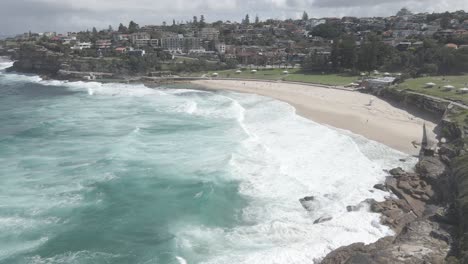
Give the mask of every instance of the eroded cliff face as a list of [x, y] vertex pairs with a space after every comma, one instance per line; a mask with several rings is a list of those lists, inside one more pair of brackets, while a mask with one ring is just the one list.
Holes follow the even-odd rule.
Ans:
[[399, 104], [399, 106], [410, 109], [414, 108], [415, 109], [421, 110], [434, 115], [440, 118], [443, 116], [447, 108], [450, 103], [444, 100], [441, 100], [437, 98], [422, 95], [403, 90], [389, 88], [381, 90], [377, 95], [385, 100]]
[[98, 58], [73, 56], [47, 50], [43, 47], [34, 45], [23, 45], [14, 58], [16, 60], [11, 70], [19, 72], [40, 74], [59, 79], [70, 79], [79, 78], [94, 73], [98, 75], [105, 75], [107, 78], [120, 77], [132, 74], [130, 65], [125, 61], [120, 59]]
[[394, 193], [397, 198], [389, 198], [383, 202], [367, 201], [372, 211], [382, 214], [381, 221], [392, 228], [395, 232], [395, 236], [381, 239], [375, 243], [368, 245], [359, 243], [337, 249], [329, 254], [322, 260], [322, 264], [360, 263], [468, 263], [468, 156], [467, 152], [468, 142], [466, 136], [468, 132], [468, 120], [460, 120], [460, 116], [467, 114], [468, 110], [452, 104], [444, 100], [417, 94], [407, 94], [403, 91], [383, 91], [380, 96], [403, 106], [409, 104], [430, 113], [442, 117], [437, 129], [439, 140], [436, 150], [428, 145], [424, 146], [414, 173], [405, 172], [400, 168], [391, 170], [385, 183], [374, 187]]
[[49, 51], [46, 49], [38, 46], [28, 45], [23, 45], [15, 57], [16, 60], [13, 66], [13, 70], [21, 72], [54, 75], [59, 71], [63, 60], [64, 55], [57, 53]]

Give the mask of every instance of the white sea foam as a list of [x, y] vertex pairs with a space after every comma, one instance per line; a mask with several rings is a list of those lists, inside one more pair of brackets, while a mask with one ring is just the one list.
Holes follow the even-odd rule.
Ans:
[[[296, 115], [294, 108], [287, 104], [262, 97], [226, 93], [233, 102], [233, 108], [240, 108], [232, 111], [242, 115], [237, 120], [248, 136], [229, 162], [233, 176], [241, 181], [240, 192], [250, 200], [242, 215], [245, 225], [227, 230], [200, 228], [183, 229], [178, 237], [182, 241], [181, 246], [196, 243], [198, 247], [215, 239], [217, 246], [210, 245], [214, 257], [205, 263], [309, 263], [313, 260], [318, 261], [330, 251], [341, 246], [357, 242], [371, 243], [382, 237], [393, 234], [389, 228], [380, 224], [378, 214], [371, 213], [365, 208], [357, 212], [347, 212], [346, 206], [355, 205], [369, 198], [383, 200], [386, 193], [372, 189], [373, 185], [384, 180], [386, 175], [383, 170], [399, 165], [398, 160], [406, 155], [378, 143], [367, 140], [361, 137], [319, 125]], [[298, 200], [306, 196], [314, 196], [313, 211], [306, 211]], [[321, 217], [333, 217], [330, 221], [318, 224], [313, 222]]]
[[[103, 84], [92, 82], [43, 81], [39, 77], [8, 74], [3, 77], [17, 81], [39, 82], [44, 85], [63, 86], [67, 89], [82, 91], [83, 97], [92, 100], [100, 96], [105, 98], [120, 97], [135, 97], [142, 100], [156, 100], [153, 104], [161, 111], [181, 113], [211, 119], [235, 121], [245, 133], [241, 136], [233, 135], [243, 140], [227, 162], [231, 178], [227, 181], [240, 180], [239, 192], [248, 200], [248, 205], [242, 210], [242, 224], [231, 228], [213, 228], [200, 225], [183, 223], [175, 228], [178, 263], [186, 263], [185, 258], [206, 259], [205, 263], [309, 263], [316, 261], [335, 248], [356, 242], [371, 243], [384, 236], [392, 234], [391, 230], [379, 223], [379, 215], [371, 213], [364, 208], [356, 212], [346, 212], [346, 206], [355, 205], [368, 198], [383, 200], [386, 193], [371, 189], [374, 184], [384, 181], [385, 175], [383, 170], [402, 165], [398, 160], [408, 156], [348, 132], [322, 126], [298, 116], [290, 105], [260, 96], [230, 93], [216, 94], [186, 90], [151, 89], [141, 85], [115, 84]], [[56, 175], [41, 174], [44, 180], [55, 182], [54, 186], [41, 188], [43, 195], [34, 199], [35, 205], [29, 205], [19, 198], [16, 203], [33, 208], [40, 213], [54, 206], [72, 208], [76, 204], [83, 204], [81, 189], [90, 187], [82, 184], [82, 178], [61, 178]], [[121, 143], [126, 149], [116, 152], [123, 160], [137, 157], [141, 148], [152, 142], [140, 142], [138, 138], [144, 131], [144, 124], [132, 123], [128, 136], [116, 143], [116, 149]], [[85, 251], [63, 254], [49, 258], [33, 257], [31, 263], [68, 263], [77, 260], [106, 261], [115, 257]], [[305, 196], [313, 196], [317, 199], [311, 203], [312, 211], [306, 211], [298, 200]], [[109, 181], [115, 176], [95, 175], [89, 182]], [[28, 221], [17, 223], [11, 219], [4, 219], [4, 226], [31, 225]], [[36, 190], [29, 187], [22, 190], [23, 196], [34, 195]], [[318, 224], [313, 222], [320, 217], [333, 217], [330, 221]], [[197, 192], [192, 198], [201, 200], [210, 193]], [[88, 165], [81, 163], [64, 165], [75, 168]], [[413, 160], [409, 160], [406, 165], [411, 167]], [[7, 197], [16, 197], [10, 193]]]

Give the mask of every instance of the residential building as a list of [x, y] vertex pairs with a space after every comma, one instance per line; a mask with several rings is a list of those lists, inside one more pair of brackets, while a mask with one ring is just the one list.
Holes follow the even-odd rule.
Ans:
[[216, 43], [216, 51], [218, 51], [218, 53], [223, 54], [227, 53], [226, 52], [226, 44], [222, 43], [218, 43], [217, 45]]
[[92, 43], [88, 42], [78, 42], [72, 47], [71, 48], [72, 50], [76, 50], [91, 49], [92, 45]]
[[215, 28], [202, 28], [199, 33], [199, 37], [205, 40], [216, 40], [219, 38], [219, 34], [220, 34], [219, 30]]
[[95, 44], [96, 48], [101, 49], [106, 49], [111, 48], [112, 44], [111, 40], [107, 39], [103, 39], [105, 40], [97, 40]]
[[201, 47], [201, 40], [200, 38], [188, 37], [184, 37], [183, 35], [179, 35], [175, 37], [170, 37], [162, 38], [161, 41], [161, 47], [165, 50], [172, 52], [178, 51], [179, 52], [187, 52], [190, 50], [199, 50]]
[[138, 32], [130, 35], [130, 39], [131, 43], [135, 45], [139, 40], [147, 40], [151, 39], [150, 34], [146, 32]]

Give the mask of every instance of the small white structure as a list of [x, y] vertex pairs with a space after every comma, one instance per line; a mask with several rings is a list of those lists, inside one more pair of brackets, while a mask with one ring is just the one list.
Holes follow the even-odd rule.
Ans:
[[368, 79], [363, 82], [364, 85], [367, 89], [378, 90], [388, 87], [394, 83], [396, 79], [397, 78], [391, 77], [384, 77], [380, 78], [374, 78]]
[[387, 72], [386, 72], [382, 75], [387, 76], [391, 76], [391, 74]]
[[461, 88], [459, 91], [461, 92], [459, 93], [466, 94], [468, 93], [468, 88], [464, 87], [466, 88]]
[[377, 75], [381, 73], [380, 72], [376, 70], [375, 71], [374, 69], [373, 74]]
[[212, 73], [212, 77], [218, 77], [219, 74], [217, 73]]
[[437, 84], [430, 82], [425, 84], [425, 88], [432, 88]]
[[251, 73], [257, 73], [257, 70], [252, 70]]
[[282, 72], [284, 73], [283, 74], [287, 75], [288, 74], [290, 73], [286, 70]]
[[237, 70], [236, 73], [237, 74], [241, 74], [243, 72], [241, 70]]
[[455, 89], [455, 87], [451, 85], [447, 85], [443, 87], [445, 91], [451, 91]]

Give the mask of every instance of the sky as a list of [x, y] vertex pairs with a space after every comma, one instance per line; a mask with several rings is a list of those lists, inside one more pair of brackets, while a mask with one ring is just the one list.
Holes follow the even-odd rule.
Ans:
[[310, 17], [373, 16], [387, 16], [394, 15], [401, 7], [406, 7], [415, 12], [438, 12], [462, 10], [468, 11], [468, 0], [462, 0], [130, 0], [0, 0], [0, 36], [9, 35], [31, 31], [36, 32], [54, 31], [61, 32], [76, 31], [90, 29], [94, 26], [101, 30], [111, 25], [116, 29], [120, 23], [128, 24], [129, 20], [133, 20], [141, 26], [152, 24], [161, 24], [164, 20], [171, 24], [173, 20], [180, 21], [189, 21], [195, 15], [199, 16], [203, 14], [208, 22], [223, 20], [239, 21], [248, 13], [252, 19], [257, 15], [263, 20], [270, 18], [284, 19], [289, 18], [300, 18], [305, 10]]

